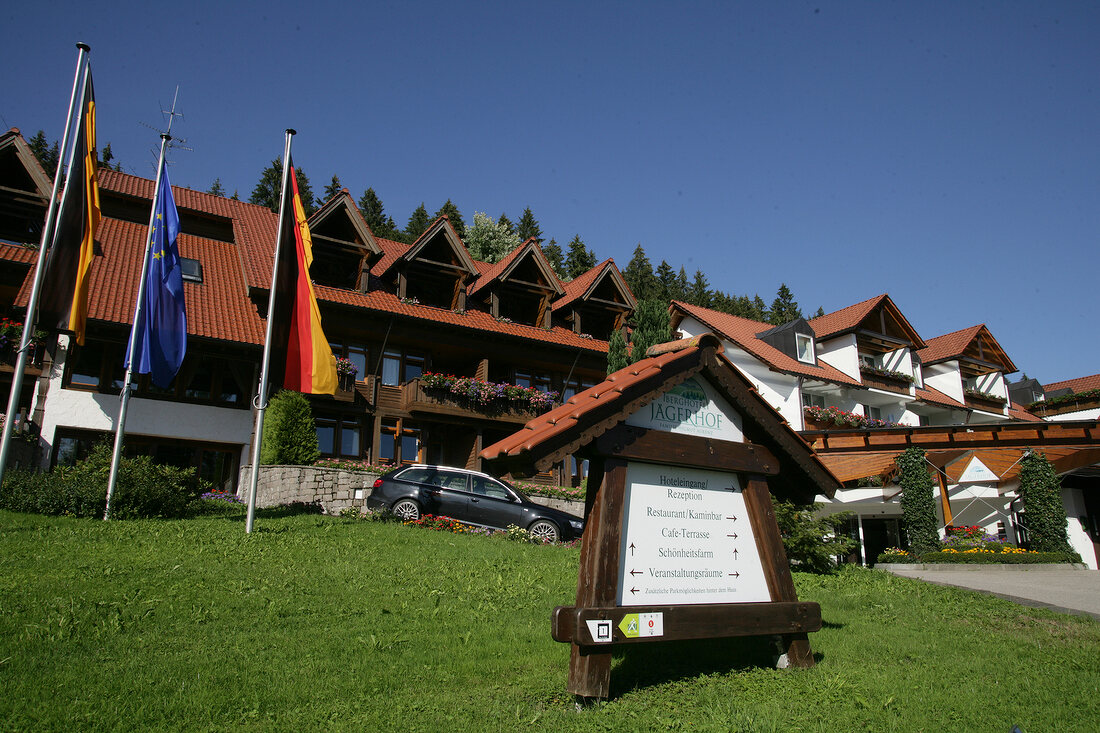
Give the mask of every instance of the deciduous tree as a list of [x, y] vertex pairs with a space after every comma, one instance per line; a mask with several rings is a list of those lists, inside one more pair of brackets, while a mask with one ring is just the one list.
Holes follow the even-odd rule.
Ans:
[[498, 262], [520, 244], [518, 236], [510, 231], [492, 218], [481, 212], [475, 212], [473, 226], [469, 229], [466, 240], [466, 244], [471, 256], [481, 261], [493, 263]]

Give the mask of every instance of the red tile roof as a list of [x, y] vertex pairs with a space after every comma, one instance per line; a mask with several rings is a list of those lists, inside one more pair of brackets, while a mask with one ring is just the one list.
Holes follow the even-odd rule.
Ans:
[[578, 299], [583, 297], [591, 287], [604, 273], [606, 269], [615, 267], [613, 259], [608, 258], [591, 269], [563, 285], [565, 294], [552, 303], [552, 310], [557, 311], [569, 305]]
[[860, 386], [862, 383], [819, 359], [817, 365], [801, 362], [756, 337], [756, 334], [772, 329], [772, 325], [693, 305], [679, 301], [673, 301], [672, 308], [698, 320], [706, 327], [732, 342], [752, 355], [778, 371], [844, 385]]
[[515, 248], [497, 263], [486, 263], [476, 260], [474, 262], [481, 274], [473, 284], [468, 288], [468, 294], [472, 296], [491, 283], [496, 280], [499, 276], [526, 248], [526, 244], [521, 244]]
[[[525, 466], [529, 471], [539, 469], [575, 452], [597, 436], [618, 424], [650, 401], [655, 393], [661, 393], [702, 371], [720, 371], [728, 379], [735, 380], [747, 403], [737, 404], [738, 400], [729, 394], [746, 421], [746, 433], [755, 432], [781, 458], [784, 453], [803, 471], [801, 478], [815, 488], [808, 493], [819, 491], [831, 495], [838, 486], [833, 476], [809, 447], [722, 354], [719, 339], [711, 333], [661, 345], [650, 350], [647, 357], [612, 374], [603, 382], [575, 395], [566, 403], [528, 422], [521, 430], [483, 450], [479, 456], [515, 471], [517, 466]], [[748, 422], [755, 422], [759, 430], [751, 430]]]
[[922, 348], [926, 345], [916, 331], [893, 302], [889, 295], [885, 293], [847, 307], [812, 319], [809, 323], [818, 339], [825, 339], [857, 328], [862, 321], [879, 305], [887, 308], [895, 315], [902, 330], [908, 332], [908, 337], [914, 348]]
[[5, 242], [0, 242], [0, 260], [24, 264], [29, 264], [33, 265], [37, 260], [38, 249]]
[[923, 388], [915, 388], [915, 394], [916, 398], [927, 403], [950, 407], [958, 409], [968, 409], [965, 404], [957, 400], [930, 386], [927, 385]]
[[1008, 357], [985, 324], [979, 324], [926, 340], [926, 347], [916, 352], [921, 364], [931, 364], [965, 356], [967, 350], [976, 339], [981, 335], [983, 348], [990, 352], [984, 360], [1000, 364], [1006, 373], [1016, 372], [1016, 367]]
[[888, 294], [882, 294], [841, 309], [812, 319], [808, 321], [814, 331], [816, 338], [823, 339], [844, 331], [855, 328], [883, 299], [888, 298]]
[[1027, 411], [1024, 406], [1014, 402], [1009, 404], [1008, 412], [1008, 416], [1016, 420], [1027, 421], [1036, 421], [1043, 422], [1043, 419]]
[[1074, 394], [1094, 389], [1100, 389], [1100, 374], [1077, 378], [1043, 385], [1044, 392], [1051, 392], [1062, 389], [1070, 389]]

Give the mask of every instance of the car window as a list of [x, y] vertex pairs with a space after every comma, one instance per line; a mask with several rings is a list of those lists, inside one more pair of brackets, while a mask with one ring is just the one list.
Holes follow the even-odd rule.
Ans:
[[467, 475], [463, 473], [443, 470], [438, 470], [432, 482], [432, 483], [451, 490], [463, 491], [467, 491]]
[[397, 476], [400, 480], [422, 483], [430, 482], [430, 476], [434, 473], [434, 469], [426, 468], [409, 468]]
[[472, 476], [473, 484], [473, 491], [477, 494], [500, 499], [509, 499], [509, 493], [504, 486], [490, 479], [484, 477]]

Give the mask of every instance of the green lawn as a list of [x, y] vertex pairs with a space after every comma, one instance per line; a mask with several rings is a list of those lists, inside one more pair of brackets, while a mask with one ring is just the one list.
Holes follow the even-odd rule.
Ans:
[[859, 569], [831, 577], [795, 575], [801, 599], [820, 602], [826, 627], [810, 638], [819, 663], [813, 670], [776, 670], [756, 664], [768, 653], [750, 642], [638, 647], [615, 663], [613, 700], [577, 714], [565, 689], [569, 648], [548, 638], [550, 609], [573, 600], [578, 551], [310, 515], [258, 517], [254, 535], [245, 536], [241, 517], [209, 517], [190, 520], [104, 522], [0, 513], [0, 729], [7, 730], [511, 730], [525, 728], [542, 730], [983, 731], [1094, 731], [1100, 728], [1100, 625], [1095, 620], [1017, 606], [1007, 601]]

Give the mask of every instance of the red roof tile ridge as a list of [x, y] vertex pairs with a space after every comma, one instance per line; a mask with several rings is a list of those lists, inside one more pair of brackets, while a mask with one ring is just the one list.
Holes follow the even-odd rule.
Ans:
[[873, 307], [884, 299], [889, 297], [888, 293], [883, 293], [859, 302], [809, 320], [809, 324], [818, 338], [823, 338], [848, 328], [852, 328], [859, 323], [862, 319]]

